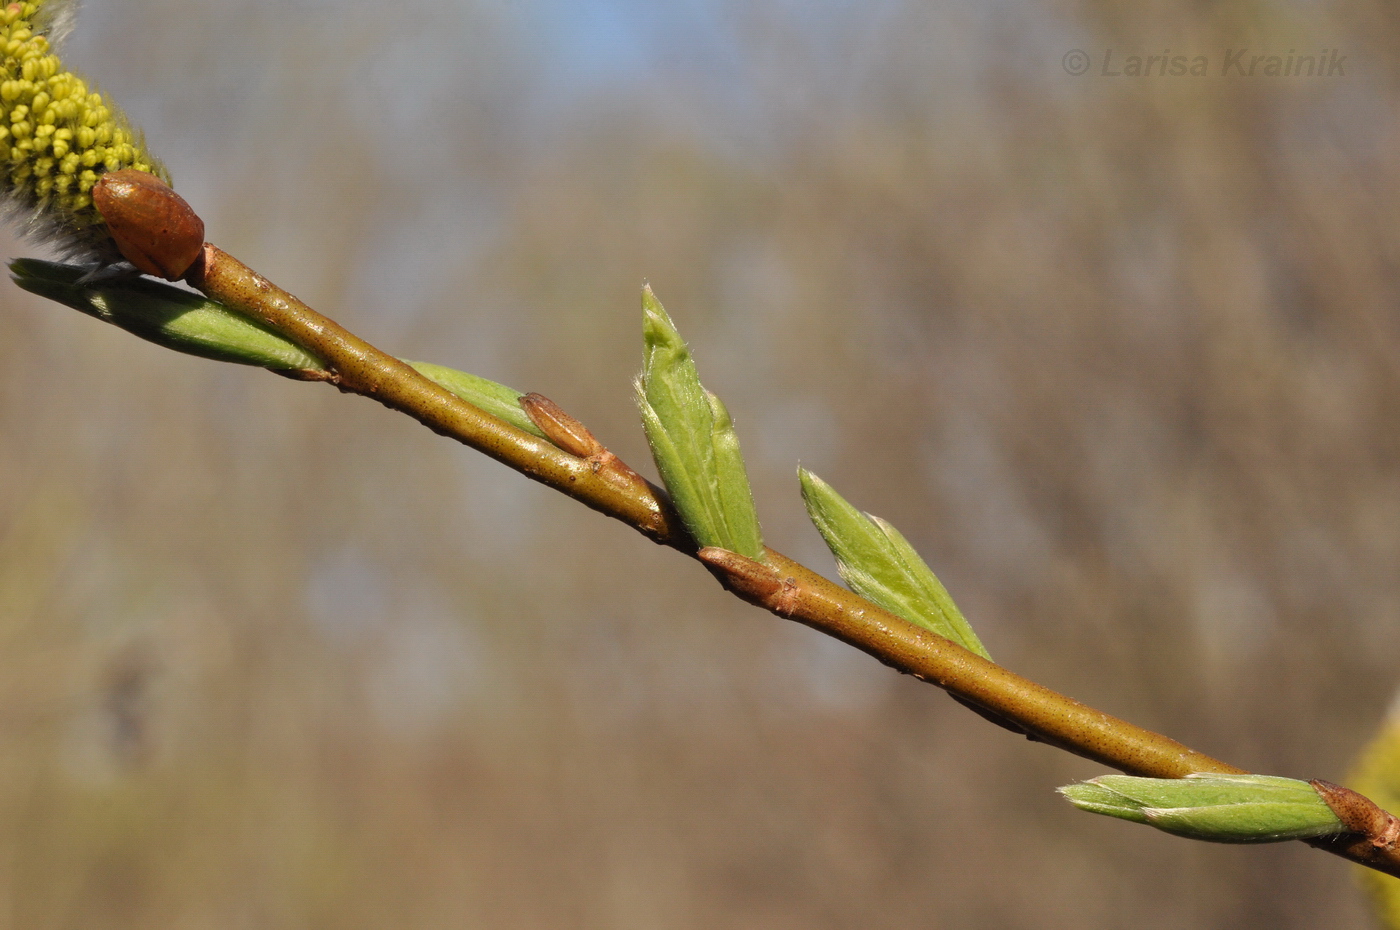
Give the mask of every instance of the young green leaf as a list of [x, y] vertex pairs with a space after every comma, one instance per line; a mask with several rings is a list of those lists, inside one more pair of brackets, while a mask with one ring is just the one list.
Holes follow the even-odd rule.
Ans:
[[1058, 789], [1062, 795], [1081, 810], [1148, 824], [1173, 835], [1219, 843], [1262, 843], [1319, 837], [1344, 832], [1342, 823], [1309, 783], [1293, 779], [1263, 775], [1193, 774], [1181, 779], [1157, 779], [1111, 774]]
[[702, 547], [720, 547], [760, 561], [763, 557], [762, 537], [747, 475], [731, 418], [720, 400], [702, 387], [693, 358], [668, 315], [648, 285], [643, 292], [644, 369], [636, 382], [638, 403], [648, 441], [660, 475], [691, 536]]
[[798, 468], [802, 492], [809, 516], [835, 556], [840, 574], [853, 591], [901, 617], [953, 641], [985, 658], [991, 657], [936, 576], [897, 529], [883, 519], [859, 512], [822, 479], [804, 468]]
[[[197, 294], [148, 279], [131, 276], [110, 277], [93, 281], [83, 281], [87, 268], [32, 259], [18, 259], [9, 264], [14, 280], [20, 287], [114, 325], [165, 348], [215, 360], [261, 367], [279, 371], [323, 371], [323, 364], [301, 348], [245, 316]], [[421, 374], [475, 406], [539, 437], [544, 435], [519, 406], [520, 392], [480, 377], [434, 364], [408, 361]]]

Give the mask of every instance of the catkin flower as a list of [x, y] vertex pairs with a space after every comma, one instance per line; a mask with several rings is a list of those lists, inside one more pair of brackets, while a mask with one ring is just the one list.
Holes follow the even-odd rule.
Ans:
[[130, 167], [169, 180], [164, 167], [144, 150], [144, 141], [131, 128], [123, 114], [64, 66], [51, 47], [62, 37], [75, 5], [71, 0], [24, 0], [6, 4], [0, 12], [0, 167], [4, 197], [12, 217], [19, 220], [27, 236], [56, 244], [69, 257], [107, 261], [120, 260], [90, 194], [102, 173]]

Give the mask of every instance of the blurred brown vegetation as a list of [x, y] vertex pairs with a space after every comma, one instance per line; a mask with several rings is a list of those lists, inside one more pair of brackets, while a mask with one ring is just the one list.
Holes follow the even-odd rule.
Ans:
[[[628, 382], [639, 363], [638, 286], [650, 279], [738, 420], [770, 544], [830, 572], [832, 565], [800, 513], [794, 469], [800, 459], [862, 507], [893, 520], [938, 570], [998, 660], [1060, 690], [1260, 772], [1340, 779], [1388, 703], [1400, 633], [1400, 169], [1400, 17], [1383, 2], [792, 3], [381, 3], [90, 1], [66, 57], [124, 103], [222, 246], [385, 348], [549, 394], [648, 471]], [[1013, 737], [853, 651], [728, 599], [698, 566], [362, 399], [163, 352], [9, 287], [0, 300], [0, 928], [762, 927], [1295, 928], [1366, 926], [1347, 864], [1298, 845], [1247, 849], [1194, 844], [1070, 810], [1051, 789], [1099, 768]], [[1348, 70], [1331, 80], [1219, 78], [1226, 48], [1342, 50]], [[1060, 59], [1068, 51], [1209, 55], [1208, 78], [1067, 76]]]

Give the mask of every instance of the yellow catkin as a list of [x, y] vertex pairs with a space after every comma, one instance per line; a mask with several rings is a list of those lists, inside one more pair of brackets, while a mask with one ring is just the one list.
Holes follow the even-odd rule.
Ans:
[[[1400, 811], [1400, 702], [1397, 702], [1384, 726], [1363, 754], [1349, 780], [1349, 784], [1387, 810], [1393, 812]], [[1376, 916], [1381, 925], [1394, 930], [1400, 930], [1400, 880], [1369, 869], [1360, 869], [1360, 878], [1370, 895]]]
[[144, 144], [120, 112], [78, 76], [66, 70], [49, 44], [58, 20], [72, 9], [69, 0], [29, 0], [5, 4], [0, 16], [0, 175], [4, 178], [5, 193], [14, 211], [28, 221], [30, 233], [55, 241], [70, 254], [100, 254], [108, 251], [102, 219], [93, 206], [90, 192], [102, 173], [130, 167], [170, 181], [163, 166], [145, 151]]

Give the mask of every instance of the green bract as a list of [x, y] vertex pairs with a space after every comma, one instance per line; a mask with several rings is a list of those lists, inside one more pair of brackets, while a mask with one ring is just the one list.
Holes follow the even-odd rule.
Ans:
[[884, 520], [858, 511], [817, 475], [799, 467], [802, 494], [809, 515], [836, 558], [840, 574], [853, 591], [893, 613], [953, 641], [987, 659], [991, 657], [936, 576], [897, 529]]
[[1343, 832], [1343, 825], [1311, 785], [1300, 780], [1264, 775], [1194, 774], [1181, 779], [1158, 779], [1121, 775], [1108, 775], [1057, 790], [1079, 809], [1150, 825], [1178, 836], [1220, 843], [1261, 843], [1310, 838]]
[[[166, 348], [219, 361], [258, 366], [280, 371], [325, 369], [320, 360], [252, 320], [200, 295], [149, 279], [127, 276], [84, 282], [82, 267], [22, 258], [10, 264], [14, 280], [20, 287], [105, 321]], [[477, 407], [536, 436], [544, 436], [519, 406], [520, 392], [467, 373], [427, 363], [407, 362], [424, 376]]]
[[4, 175], [4, 193], [14, 212], [26, 221], [28, 234], [54, 241], [70, 255], [113, 257], [101, 216], [94, 209], [90, 193], [102, 173], [127, 168], [148, 172], [168, 182], [168, 173], [144, 148], [144, 143], [119, 111], [63, 65], [50, 46], [73, 5], [67, 0], [29, 0], [11, 3], [0, 9], [0, 173]]
[[758, 560], [763, 560], [763, 543], [750, 487], [731, 418], [719, 398], [702, 388], [691, 354], [649, 285], [643, 292], [645, 360], [643, 371], [636, 383], [638, 402], [650, 448], [662, 479], [691, 537], [702, 547], [722, 548]]

